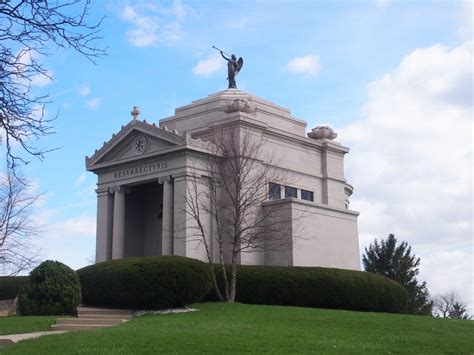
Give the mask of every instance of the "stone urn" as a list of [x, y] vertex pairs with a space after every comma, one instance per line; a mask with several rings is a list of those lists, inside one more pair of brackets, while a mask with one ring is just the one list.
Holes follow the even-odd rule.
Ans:
[[317, 126], [310, 131], [312, 132], [308, 132], [307, 135], [310, 138], [319, 140], [320, 139], [327, 139], [332, 140], [336, 138], [337, 134], [331, 127], [327, 126]]

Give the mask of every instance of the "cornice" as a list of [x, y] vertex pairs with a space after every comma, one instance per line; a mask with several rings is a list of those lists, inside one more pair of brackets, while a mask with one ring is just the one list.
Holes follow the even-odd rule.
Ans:
[[166, 160], [185, 156], [201, 158], [207, 158], [209, 155], [209, 153], [187, 148], [189, 147], [182, 147], [178, 150], [171, 151], [167, 153], [145, 157], [138, 159], [129, 160], [124, 162], [116, 162], [112, 165], [99, 167], [90, 170], [98, 175], [110, 172], [133, 168], [144, 165], [151, 164], [162, 161]]
[[360, 213], [356, 211], [342, 208], [335, 207], [328, 205], [310, 201], [294, 198], [286, 198], [282, 199], [270, 201], [266, 201], [262, 203], [262, 207], [280, 204], [295, 204], [305, 206], [312, 207], [333, 212], [336, 212], [354, 216], [357, 217]]

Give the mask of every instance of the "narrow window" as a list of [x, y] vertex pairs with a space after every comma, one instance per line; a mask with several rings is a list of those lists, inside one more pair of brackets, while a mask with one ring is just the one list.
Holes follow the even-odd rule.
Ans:
[[302, 190], [301, 191], [301, 199], [309, 201], [314, 201], [314, 193], [312, 191]]
[[297, 198], [297, 189], [293, 187], [285, 186], [285, 198]]
[[277, 200], [281, 198], [281, 187], [279, 184], [273, 183], [269, 183], [269, 200]]

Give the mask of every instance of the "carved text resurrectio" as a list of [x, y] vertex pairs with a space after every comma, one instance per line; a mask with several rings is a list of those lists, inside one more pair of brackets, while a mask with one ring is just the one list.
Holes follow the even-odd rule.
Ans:
[[159, 162], [161, 163], [156, 163], [137, 167], [123, 170], [114, 173], [114, 179], [118, 179], [123, 178], [154, 172], [168, 167], [168, 163], [166, 162]]

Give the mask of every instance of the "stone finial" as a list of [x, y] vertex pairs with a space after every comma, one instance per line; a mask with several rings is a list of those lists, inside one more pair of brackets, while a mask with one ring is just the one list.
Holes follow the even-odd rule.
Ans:
[[338, 135], [331, 127], [327, 126], [317, 126], [310, 131], [312, 132], [308, 132], [307, 135], [309, 138], [316, 139], [327, 139], [331, 140], [335, 139]]
[[138, 119], [141, 112], [138, 106], [134, 106], [132, 111], [131, 112], [131, 116], [133, 116], [133, 119], [136, 120]]

